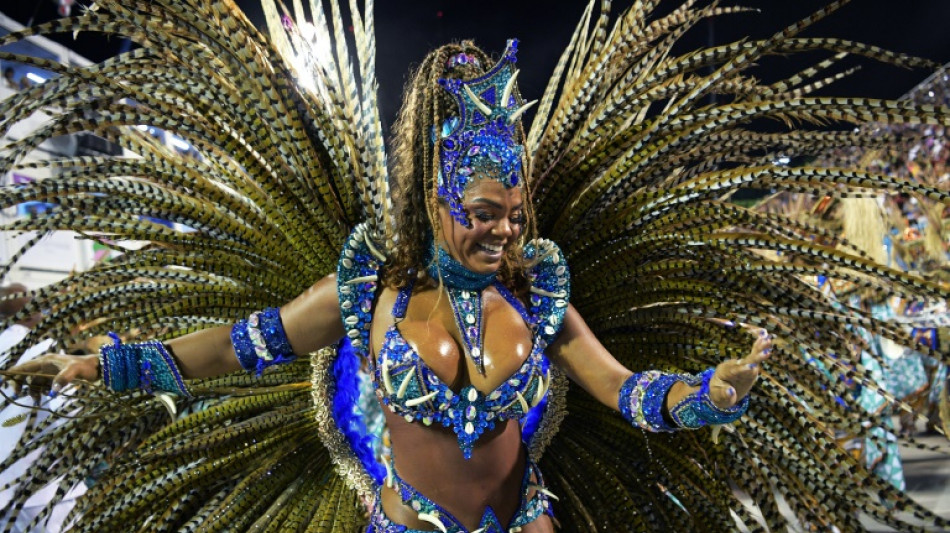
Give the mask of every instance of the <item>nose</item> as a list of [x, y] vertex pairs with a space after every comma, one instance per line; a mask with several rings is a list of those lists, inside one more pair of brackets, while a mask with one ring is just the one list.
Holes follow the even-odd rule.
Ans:
[[513, 233], [513, 225], [507, 217], [502, 217], [499, 221], [495, 226], [492, 231], [493, 235], [504, 237], [510, 237]]

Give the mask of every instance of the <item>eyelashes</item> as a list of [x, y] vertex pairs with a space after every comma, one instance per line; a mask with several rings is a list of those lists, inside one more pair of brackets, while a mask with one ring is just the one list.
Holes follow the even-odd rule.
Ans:
[[[473, 214], [475, 218], [480, 221], [486, 223], [492, 222], [496, 220], [496, 216], [489, 212], [481, 211], [477, 211]], [[512, 216], [509, 220], [510, 223], [516, 225], [523, 225], [526, 221], [526, 217], [522, 214]]]

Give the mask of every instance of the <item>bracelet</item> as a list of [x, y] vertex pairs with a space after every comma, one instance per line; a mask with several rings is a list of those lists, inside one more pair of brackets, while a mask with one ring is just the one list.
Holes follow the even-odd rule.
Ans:
[[741, 417], [749, 407], [749, 395], [747, 395], [734, 406], [729, 408], [723, 409], [716, 406], [709, 396], [710, 388], [710, 381], [716, 371], [713, 367], [703, 372], [699, 391], [689, 394], [670, 410], [670, 416], [679, 427], [693, 429], [699, 428], [711, 424], [724, 424], [733, 422]]
[[663, 408], [668, 392], [675, 382], [691, 380], [693, 376], [664, 373], [656, 370], [633, 374], [625, 381], [620, 390], [618, 407], [623, 417], [632, 424], [649, 431], [658, 432], [664, 432], [675, 431], [677, 427], [669, 424], [663, 414]]
[[184, 396], [190, 396], [180, 372], [172, 356], [161, 341], [151, 341], [124, 345], [118, 335], [110, 331], [109, 335], [115, 343], [103, 345], [100, 349], [100, 367], [104, 384], [115, 392], [121, 392], [140, 388], [150, 393], [156, 390], [175, 393]]
[[231, 328], [231, 339], [235, 353], [242, 367], [248, 371], [255, 371], [258, 376], [268, 367], [277, 364], [285, 363], [295, 360], [296, 356], [291, 347], [279, 315], [279, 308], [271, 307], [262, 311], [252, 313], [248, 319], [240, 321]]

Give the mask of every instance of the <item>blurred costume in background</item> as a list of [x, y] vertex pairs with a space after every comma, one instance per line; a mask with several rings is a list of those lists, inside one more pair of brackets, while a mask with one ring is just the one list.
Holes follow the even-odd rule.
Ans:
[[[530, 457], [542, 469], [562, 531], [733, 531], [737, 520], [753, 530], [784, 530], [788, 525], [777, 504], [780, 495], [801, 522], [819, 529], [861, 530], [860, 515], [899, 529], [950, 525], [874, 474], [837, 444], [834, 434], [871, 435], [840, 371], [869, 391], [885, 391], [852, 351], [854, 325], [907, 346], [915, 341], [896, 324], [870, 316], [858, 306], [836, 306], [804, 278], [818, 274], [915, 301], [946, 301], [949, 291], [924, 278], [876, 263], [838, 235], [808, 221], [745, 209], [729, 198], [744, 188], [788, 190], [835, 198], [887, 190], [912, 190], [947, 205], [950, 195], [938, 189], [864, 169], [782, 164], [778, 154], [816, 155], [843, 146], [884, 145], [894, 140], [853, 127], [866, 122], [950, 124], [948, 109], [901, 102], [812, 96], [811, 92], [844, 74], [844, 56], [859, 56], [907, 67], [934, 68], [931, 62], [844, 40], [801, 36], [802, 30], [833, 12], [838, 3], [773, 35], [681, 53], [678, 38], [708, 17], [729, 15], [741, 9], [699, 2], [654, 15], [654, 2], [637, 2], [617, 15], [591, 1], [558, 63], [526, 134], [527, 180], [540, 236], [557, 242], [571, 270], [571, 300], [609, 351], [633, 371], [696, 372], [747, 352], [749, 336], [719, 319], [769, 328], [778, 340], [741, 423], [679, 435], [638, 431], [552, 369], [546, 403], [536, 419], [525, 417]], [[102, 0], [85, 13], [3, 36], [0, 45], [40, 33], [95, 31], [132, 38], [140, 47], [85, 69], [7, 53], [5, 57], [59, 74], [0, 103], [3, 129], [41, 108], [53, 116], [43, 128], [4, 147], [1, 169], [56, 168], [56, 177], [0, 190], [0, 208], [37, 200], [57, 205], [40, 216], [3, 224], [12, 232], [71, 230], [103, 243], [146, 242], [115, 259], [31, 293], [31, 300], [18, 315], [46, 312], [24, 343], [50, 337], [68, 344], [84, 336], [136, 329], [144, 338], [169, 338], [213, 325], [229, 324], [295, 297], [338, 266], [341, 250], [357, 224], [372, 256], [393, 250], [387, 158], [377, 109], [372, 1], [344, 21], [334, 0], [328, 12], [283, 14], [271, 0], [264, 1], [271, 34], [262, 36], [231, 2], [190, 0], [138, 3]], [[52, 483], [58, 500], [94, 473], [97, 478], [67, 519], [77, 531], [172, 530], [353, 531], [366, 525], [368, 508], [386, 472], [362, 426], [349, 423], [359, 411], [358, 361], [346, 350], [329, 349], [263, 371], [186, 382], [187, 396], [139, 391], [122, 394], [91, 384], [74, 392], [60, 410], [71, 417], [53, 429], [31, 422], [3, 469], [23, 459], [30, 466], [11, 482], [2, 520], [10, 523], [33, 493]], [[135, 154], [32, 162], [23, 157], [49, 137], [89, 130]], [[828, 52], [814, 66], [786, 79], [760, 81], [746, 69], [775, 57], [808, 50]], [[181, 158], [136, 126], [153, 125], [188, 141], [201, 157]], [[195, 231], [178, 232], [145, 217], [173, 221]], [[829, 373], [801, 361], [801, 353], [822, 362]], [[946, 352], [919, 348], [945, 364]], [[764, 120], [774, 125], [766, 134], [754, 126]]]

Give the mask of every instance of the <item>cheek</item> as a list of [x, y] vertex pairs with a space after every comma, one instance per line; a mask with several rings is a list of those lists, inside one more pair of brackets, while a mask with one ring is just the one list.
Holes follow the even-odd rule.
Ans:
[[473, 218], [472, 223], [472, 229], [465, 229], [465, 237], [469, 240], [476, 240], [480, 239], [491, 232], [492, 226], [491, 224], [483, 222]]

